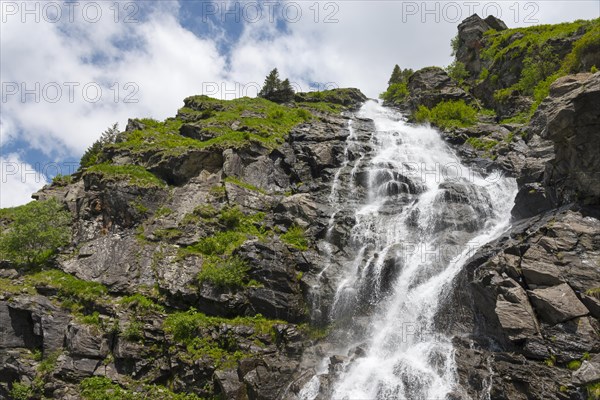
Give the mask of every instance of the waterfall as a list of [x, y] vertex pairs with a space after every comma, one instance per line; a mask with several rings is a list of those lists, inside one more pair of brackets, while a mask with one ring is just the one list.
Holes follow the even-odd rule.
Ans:
[[[345, 161], [336, 175], [331, 198], [335, 199], [341, 184], [356, 185], [352, 192], [362, 188], [362, 200], [358, 206], [353, 202], [348, 207], [353, 209], [355, 223], [351, 230], [345, 251], [351, 255], [343, 265], [330, 313], [330, 321], [336, 328], [330, 339], [337, 354], [349, 355], [336, 365], [329, 365], [328, 372], [333, 375], [331, 397], [336, 400], [372, 399], [383, 400], [443, 399], [457, 387], [452, 341], [436, 330], [436, 314], [444, 297], [452, 292], [452, 281], [472, 252], [507, 229], [517, 187], [515, 181], [498, 174], [485, 177], [461, 163], [436, 130], [429, 127], [408, 125], [397, 112], [369, 100], [358, 113], [359, 117], [371, 119], [375, 127], [370, 139], [369, 154], [363, 154], [353, 166]], [[303, 400], [319, 399], [319, 378], [314, 376], [299, 394]], [[340, 171], [352, 168], [352, 172], [345, 183], [339, 179]], [[335, 213], [343, 212], [343, 199], [337, 199]], [[351, 135], [350, 140], [356, 141], [356, 136]]]

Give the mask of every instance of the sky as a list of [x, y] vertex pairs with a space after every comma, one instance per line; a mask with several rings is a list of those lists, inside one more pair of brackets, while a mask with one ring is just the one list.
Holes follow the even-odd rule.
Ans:
[[526, 26], [600, 17], [600, 0], [572, 1], [437, 1], [362, 0], [318, 1], [314, 0], [174, 1], [0, 1], [0, 80], [1, 84], [0, 121], [0, 208], [29, 203], [32, 194], [58, 174], [68, 175], [75, 171], [82, 153], [115, 121], [124, 130], [128, 119], [149, 117], [161, 120], [174, 115], [186, 96], [202, 94], [224, 99], [255, 95], [270, 70], [277, 67], [281, 76], [289, 78], [297, 91], [323, 90], [338, 87], [356, 87], [374, 99], [384, 90], [393, 66], [416, 69], [431, 65], [446, 66], [451, 62], [450, 43], [459, 22], [474, 12], [483, 17], [491, 14], [501, 18], [509, 27]]

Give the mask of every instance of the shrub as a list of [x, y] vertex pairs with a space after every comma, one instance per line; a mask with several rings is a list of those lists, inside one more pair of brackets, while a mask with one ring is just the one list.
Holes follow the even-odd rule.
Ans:
[[207, 282], [222, 288], [232, 288], [243, 287], [247, 282], [247, 274], [249, 267], [244, 261], [237, 257], [231, 257], [224, 260], [218, 260], [209, 258], [205, 258], [200, 272], [198, 273], [197, 278], [200, 283]]
[[400, 103], [404, 101], [410, 94], [406, 83], [402, 82], [400, 83], [394, 83], [390, 85], [386, 91], [380, 94], [380, 98], [387, 102], [394, 103]]
[[470, 74], [466, 69], [464, 63], [457, 61], [453, 61], [446, 69], [448, 75], [453, 79], [460, 84], [463, 84], [465, 80], [469, 78]]
[[11, 222], [6, 228], [0, 228], [0, 259], [7, 259], [18, 264], [39, 265], [46, 263], [58, 248], [69, 243], [71, 235], [70, 226], [71, 216], [57, 200], [52, 199], [44, 201], [34, 201], [22, 206], [3, 210], [2, 214]]
[[294, 225], [285, 233], [280, 236], [281, 240], [290, 245], [298, 249], [303, 251], [308, 249], [308, 240], [306, 239], [304, 229], [296, 225]]
[[438, 104], [430, 110], [421, 105], [414, 114], [415, 121], [422, 122], [428, 121], [441, 128], [447, 128], [466, 127], [475, 124], [477, 120], [477, 110], [467, 104], [462, 100], [456, 101], [445, 101]]

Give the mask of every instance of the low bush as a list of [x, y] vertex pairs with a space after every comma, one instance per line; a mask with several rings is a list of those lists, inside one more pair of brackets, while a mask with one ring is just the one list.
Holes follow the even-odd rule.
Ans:
[[438, 104], [430, 110], [424, 106], [419, 106], [413, 117], [418, 123], [429, 122], [441, 128], [448, 128], [467, 127], [477, 123], [477, 110], [471, 106], [466, 104], [462, 99], [457, 101], [445, 101]]

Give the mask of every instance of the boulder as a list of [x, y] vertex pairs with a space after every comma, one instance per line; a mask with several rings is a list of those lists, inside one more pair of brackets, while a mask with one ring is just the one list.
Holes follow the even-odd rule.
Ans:
[[450, 101], [463, 100], [468, 102], [472, 100], [471, 96], [467, 93], [454, 82], [442, 68], [436, 67], [427, 67], [414, 72], [408, 80], [408, 87], [410, 94], [407, 102], [412, 110], [416, 110], [420, 104], [430, 108], [443, 101]]
[[560, 285], [542, 289], [536, 289], [528, 292], [531, 301], [536, 311], [544, 321], [554, 325], [555, 324], [588, 314], [588, 310], [579, 300], [569, 285], [565, 283]]

